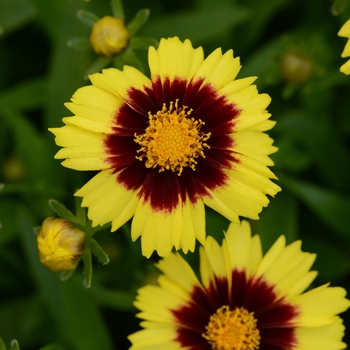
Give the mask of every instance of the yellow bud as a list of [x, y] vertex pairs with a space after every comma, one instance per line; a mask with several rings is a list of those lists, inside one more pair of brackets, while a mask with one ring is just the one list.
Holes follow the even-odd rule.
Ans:
[[37, 239], [40, 262], [53, 271], [57, 271], [70, 270], [75, 268], [78, 262], [79, 257], [83, 254], [84, 248], [85, 233], [76, 227], [72, 222], [59, 218], [48, 217], [44, 221], [38, 234]]
[[311, 75], [313, 66], [313, 62], [306, 56], [295, 52], [287, 52], [282, 56], [281, 61], [281, 73], [284, 78], [288, 81], [292, 83], [302, 83], [308, 80]]
[[93, 25], [90, 37], [90, 43], [92, 47], [96, 54], [101, 56], [112, 57], [121, 52], [127, 45], [128, 41], [130, 37], [130, 33], [125, 25], [123, 19], [110, 16], [106, 16], [101, 19], [95, 22], [95, 24]]

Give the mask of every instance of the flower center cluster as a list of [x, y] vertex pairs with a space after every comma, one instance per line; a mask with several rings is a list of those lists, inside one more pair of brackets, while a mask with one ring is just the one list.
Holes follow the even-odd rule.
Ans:
[[210, 133], [204, 134], [200, 129], [204, 122], [190, 118], [191, 110], [186, 111], [186, 107], [179, 108], [177, 100], [174, 106], [172, 101], [168, 109], [164, 103], [162, 110], [153, 115], [149, 111], [149, 125], [146, 129], [144, 134], [136, 135], [134, 141], [142, 146], [137, 152], [142, 154], [136, 159], [141, 160], [146, 157], [147, 159], [145, 164], [147, 168], [155, 168], [159, 166], [159, 172], [166, 170], [171, 170], [181, 175], [183, 168], [188, 166], [195, 170], [196, 158], [201, 157], [205, 157], [204, 152], [204, 148], [209, 148], [205, 141], [209, 139]]
[[216, 313], [211, 316], [208, 324], [206, 327], [206, 333], [202, 334], [202, 335], [208, 342], [211, 346], [213, 350], [254, 350], [259, 349], [260, 339], [259, 329], [257, 327], [257, 320], [254, 318], [253, 313], [250, 313], [243, 307], [230, 310], [228, 306], [224, 305], [216, 311]]

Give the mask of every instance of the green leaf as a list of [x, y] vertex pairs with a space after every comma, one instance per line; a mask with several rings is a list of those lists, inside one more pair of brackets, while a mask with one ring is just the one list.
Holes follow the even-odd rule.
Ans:
[[7, 350], [7, 349], [1, 337], [0, 339], [0, 350]]
[[127, 311], [134, 312], [136, 309], [133, 304], [134, 300], [134, 295], [127, 291], [119, 290], [115, 289], [113, 290], [104, 288], [102, 286], [94, 284], [91, 288], [88, 293], [96, 300], [99, 305], [105, 307], [123, 311]]
[[21, 83], [12, 88], [8, 88], [5, 90], [0, 91], [0, 109], [11, 108], [15, 107], [17, 109], [23, 110], [32, 109], [44, 106], [47, 86], [46, 78], [39, 78], [35, 78]]
[[81, 226], [82, 229], [85, 228], [87, 221], [86, 211], [85, 207], [82, 207], [82, 198], [80, 197], [75, 197], [75, 201], [76, 219], [76, 223]]
[[158, 45], [158, 41], [156, 39], [148, 37], [131, 37], [130, 42], [129, 44], [131, 48], [136, 49], [147, 49], [151, 46], [157, 47], [156, 46]]
[[69, 210], [62, 204], [56, 200], [54, 199], [50, 199], [48, 202], [49, 205], [52, 210], [60, 217], [64, 219], [72, 222], [76, 222], [76, 218], [70, 210]]
[[35, 15], [34, 9], [29, 0], [0, 0], [0, 36], [8, 34], [17, 29], [18, 29], [34, 19]]
[[66, 349], [62, 346], [57, 344], [50, 344], [48, 345], [47, 345], [43, 347], [42, 347], [38, 350], [64, 350]]
[[111, 58], [99, 56], [94, 62], [85, 72], [84, 75], [84, 79], [86, 79], [87, 80], [89, 75], [92, 74], [99, 72], [108, 65], [112, 60]]
[[277, 194], [275, 198], [272, 198], [268, 206], [264, 209], [260, 215], [260, 220], [251, 221], [253, 235], [257, 233], [260, 235], [262, 244], [264, 251], [267, 251], [281, 235], [285, 236], [288, 244], [298, 239], [298, 212], [297, 201], [294, 195], [286, 189], [284, 189]]
[[83, 38], [76, 38], [70, 39], [67, 43], [68, 46], [74, 49], [79, 50], [86, 50], [91, 49], [91, 47], [89, 39], [85, 37], [81, 37]]
[[280, 178], [282, 186], [285, 186], [304, 202], [319, 218], [340, 234], [350, 240], [350, 229], [349, 231], [350, 223], [350, 198], [340, 193], [335, 192], [335, 191], [320, 187], [310, 183], [284, 176]]
[[193, 42], [202, 44], [209, 41], [221, 38], [234, 27], [241, 23], [243, 21], [248, 18], [248, 11], [236, 5], [224, 5], [208, 9], [208, 8], [183, 12], [180, 12], [162, 16], [149, 22], [143, 29], [143, 35], [157, 38], [162, 37], [168, 37], [177, 36], [183, 40], [188, 38]]
[[77, 12], [77, 18], [83, 23], [89, 27], [91, 27], [93, 26], [95, 22], [99, 20], [99, 17], [94, 14], [94, 13], [84, 10], [80, 10], [78, 11]]
[[123, 5], [121, 0], [111, 0], [111, 7], [113, 16], [115, 17], [124, 19], [125, 18]]
[[141, 9], [130, 22], [127, 26], [132, 36], [136, 34], [139, 29], [146, 23], [148, 19], [150, 14], [150, 10], [148, 9]]
[[144, 71], [143, 66], [140, 60], [133, 49], [129, 46], [121, 53], [121, 54], [115, 57], [114, 61], [115, 65], [118, 69], [122, 69], [123, 65], [128, 65], [132, 66], [136, 68], [142, 72]]
[[109, 258], [97, 241], [91, 237], [88, 237], [87, 240], [87, 244], [89, 248], [90, 248], [92, 253], [96, 255], [102, 263], [107, 264], [109, 263]]
[[10, 350], [20, 350], [19, 345], [17, 341], [18, 340], [12, 340], [11, 342], [11, 346]]
[[84, 268], [83, 279], [83, 283], [86, 289], [91, 287], [92, 277], [92, 269], [93, 271], [92, 264], [92, 260], [91, 253], [90, 249], [86, 246], [85, 245], [85, 250], [83, 256]]
[[63, 271], [60, 273], [60, 277], [61, 281], [65, 281], [69, 279], [73, 274], [75, 270], [76, 269], [71, 269], [73, 270], [69, 270]]

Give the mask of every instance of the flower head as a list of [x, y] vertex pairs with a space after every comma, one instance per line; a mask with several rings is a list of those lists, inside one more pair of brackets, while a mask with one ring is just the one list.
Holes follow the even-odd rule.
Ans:
[[110, 16], [106, 16], [94, 23], [90, 36], [90, 42], [93, 49], [97, 55], [109, 57], [113, 57], [124, 49], [127, 45], [130, 35], [129, 31], [126, 26], [123, 19]]
[[78, 262], [78, 258], [83, 254], [84, 248], [85, 233], [76, 227], [72, 222], [58, 218], [48, 217], [43, 222], [37, 237], [39, 256], [41, 263], [53, 271], [71, 270], [75, 268]]
[[200, 252], [200, 282], [186, 261], [179, 254], [173, 253], [158, 263], [158, 268], [164, 273], [158, 278], [159, 286], [147, 285], [138, 290], [135, 305], [141, 312], [137, 316], [144, 320], [141, 325], [144, 329], [129, 336], [133, 350], [164, 349], [213, 350], [296, 350], [343, 349], [347, 346], [342, 341], [344, 326], [337, 314], [344, 311], [350, 306], [350, 302], [345, 297], [346, 291], [342, 288], [325, 285], [305, 292], [318, 273], [310, 270], [316, 255], [301, 251], [301, 241], [286, 246], [285, 239], [282, 235], [263, 257], [259, 236], [251, 237], [249, 224], [243, 220], [242, 224], [231, 223], [221, 247], [212, 237], [208, 237]]
[[[342, 37], [348, 38], [348, 40], [343, 51], [341, 55], [341, 57], [349, 57], [350, 55], [350, 18], [342, 27], [338, 33], [339, 36]], [[346, 63], [341, 66], [340, 71], [345, 74], [349, 75], [350, 73], [350, 61], [349, 59]]]
[[274, 165], [268, 155], [276, 151], [269, 136], [263, 132], [273, 127], [274, 123], [268, 119], [270, 115], [265, 109], [271, 100], [267, 94], [258, 94], [255, 84], [251, 85], [255, 78], [235, 79], [240, 69], [239, 59], [234, 57], [231, 49], [223, 55], [219, 48], [205, 59], [202, 47], [194, 49], [188, 39], [182, 42], [177, 37], [161, 40], [158, 49], [149, 47], [150, 80], [135, 68], [125, 66], [123, 71], [111, 68], [90, 76], [93, 85], [81, 88], [74, 95], [71, 103], [65, 104], [76, 116], [64, 118], [65, 127], [50, 129], [56, 136], [56, 143], [63, 148], [56, 154], [56, 158], [65, 160], [62, 165], [77, 170], [102, 170], [75, 194], [83, 198], [82, 205], [89, 208], [88, 215], [94, 226], [112, 222], [112, 231], [116, 230], [134, 215], [131, 234], [134, 241], [141, 236], [142, 252], [148, 258], [155, 249], [160, 256], [166, 256], [173, 248], [194, 251], [196, 238], [203, 243], [205, 239], [205, 220], [204, 203], [232, 221], [239, 222], [239, 215], [258, 220], [258, 214], [269, 202], [267, 195], [274, 195], [281, 189], [269, 179], [276, 178], [267, 166]]

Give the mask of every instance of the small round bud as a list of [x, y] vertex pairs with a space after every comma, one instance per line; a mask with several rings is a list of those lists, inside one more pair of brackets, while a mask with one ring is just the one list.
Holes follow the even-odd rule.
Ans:
[[83, 254], [84, 248], [85, 233], [76, 227], [72, 222], [59, 218], [48, 217], [44, 221], [38, 234], [37, 239], [40, 262], [53, 271], [57, 271], [70, 270], [75, 268], [78, 262], [79, 257]]
[[282, 56], [281, 61], [281, 74], [288, 82], [295, 83], [302, 83], [308, 80], [311, 75], [313, 63], [308, 57], [298, 53], [294, 52], [287, 52]]
[[24, 165], [20, 158], [16, 156], [11, 156], [4, 161], [2, 171], [4, 176], [7, 181], [18, 181], [23, 180], [26, 176], [26, 170]]
[[110, 16], [106, 16], [101, 19], [95, 22], [95, 24], [93, 25], [90, 37], [90, 43], [95, 53], [98, 55], [109, 57], [112, 57], [121, 52], [127, 45], [128, 41], [130, 37], [130, 33], [124, 23], [123, 19]]

